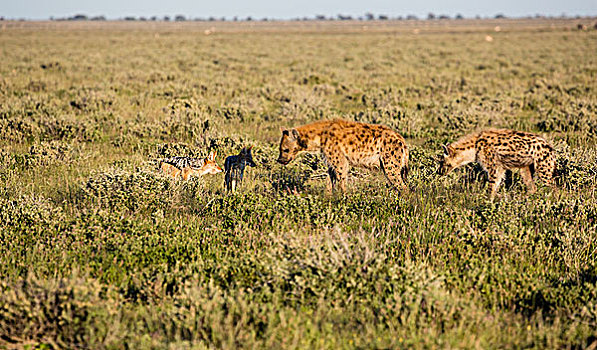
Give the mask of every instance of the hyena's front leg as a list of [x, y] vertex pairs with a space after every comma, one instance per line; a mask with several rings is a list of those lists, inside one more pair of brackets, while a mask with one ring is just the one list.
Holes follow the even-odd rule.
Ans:
[[385, 176], [392, 186], [398, 189], [403, 190], [407, 189], [406, 183], [404, 181], [403, 176], [406, 176], [402, 173], [405, 166], [402, 158], [405, 157], [405, 153], [402, 148], [392, 149], [393, 150], [384, 151], [381, 156], [381, 167]]
[[338, 180], [337, 177], [335, 169], [331, 166], [329, 166], [328, 169], [328, 178], [326, 182], [326, 189], [328, 193], [332, 193]]
[[537, 163], [535, 167], [536, 172], [535, 173], [536, 178], [538, 179], [546, 185], [551, 187], [555, 187], [554, 175], [555, 169], [555, 157], [549, 158]]
[[336, 182], [339, 186], [341, 191], [344, 192], [346, 188], [346, 180], [348, 176], [349, 166], [348, 160], [346, 158], [339, 150], [335, 149], [327, 149], [329, 150], [324, 150], [324, 154], [329, 165], [330, 166], [328, 170], [329, 177], [328, 188], [334, 189]]
[[498, 191], [500, 185], [504, 178], [506, 171], [506, 170], [500, 167], [496, 168], [488, 169], [488, 177], [490, 188], [490, 200], [494, 199]]

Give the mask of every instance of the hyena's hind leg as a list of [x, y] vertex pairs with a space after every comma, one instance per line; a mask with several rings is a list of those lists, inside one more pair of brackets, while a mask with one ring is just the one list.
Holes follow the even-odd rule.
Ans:
[[488, 169], [488, 180], [490, 188], [490, 200], [494, 199], [505, 176], [506, 170], [500, 167], [496, 168]]
[[531, 169], [532, 165], [530, 165], [525, 167], [521, 168], [521, 176], [525, 185], [526, 186], [529, 193], [531, 194], [536, 192], [536, 187], [533, 178], [533, 170]]

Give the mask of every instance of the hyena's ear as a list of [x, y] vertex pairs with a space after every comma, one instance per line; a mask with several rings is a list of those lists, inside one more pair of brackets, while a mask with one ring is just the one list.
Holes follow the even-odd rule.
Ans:
[[307, 148], [307, 141], [305, 138], [301, 137], [300, 133], [295, 129], [292, 129], [291, 131], [292, 137], [296, 142], [297, 140], [298, 145], [303, 148]]

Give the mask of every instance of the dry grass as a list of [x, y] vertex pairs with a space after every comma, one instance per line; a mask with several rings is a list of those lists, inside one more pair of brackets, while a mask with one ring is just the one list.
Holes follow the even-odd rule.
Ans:
[[[206, 348], [585, 348], [597, 341], [597, 113], [597, 30], [577, 31], [577, 23], [593, 24], [596, 19], [452, 20], [443, 21], [176, 23], [0, 22], [0, 242], [0, 347], [32, 344], [53, 348]], [[360, 170], [352, 171], [347, 195], [323, 195], [323, 166], [317, 156], [304, 155], [285, 168], [276, 163], [279, 128], [335, 117], [389, 125], [405, 136], [410, 147], [410, 193], [401, 197], [386, 188], [383, 177]], [[495, 204], [487, 200], [484, 177], [478, 166], [467, 167], [446, 178], [437, 178], [435, 159], [441, 144], [483, 127], [507, 127], [540, 133], [557, 148], [560, 189], [527, 195], [516, 173]], [[156, 172], [156, 160], [171, 155], [202, 155], [217, 149], [219, 161], [249, 144], [260, 167], [247, 169], [247, 180], [239, 193], [230, 195], [223, 191], [223, 175], [183, 183], [170, 180]]]

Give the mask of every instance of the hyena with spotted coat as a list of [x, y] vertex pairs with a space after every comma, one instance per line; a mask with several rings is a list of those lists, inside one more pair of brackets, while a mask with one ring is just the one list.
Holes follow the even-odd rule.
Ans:
[[536, 187], [533, 180], [533, 176], [549, 186], [553, 186], [556, 162], [556, 156], [553, 148], [546, 140], [539, 136], [531, 133], [506, 129], [491, 129], [468, 135], [449, 145], [443, 145], [443, 155], [440, 160], [439, 174], [444, 175], [456, 168], [472, 162], [479, 162], [487, 173], [490, 186], [490, 199], [494, 198], [505, 175], [506, 170], [521, 169], [522, 178], [530, 193], [535, 193]]
[[381, 169], [392, 186], [402, 190], [406, 189], [406, 179], [408, 172], [408, 151], [406, 143], [403, 137], [387, 126], [340, 120], [328, 120], [316, 122], [291, 129], [282, 129], [282, 134], [278, 162], [285, 165], [291, 162], [299, 152], [322, 152], [328, 165], [328, 173], [329, 177], [327, 185], [328, 191], [332, 191], [337, 185], [344, 192], [349, 170], [352, 165], [369, 169]]

